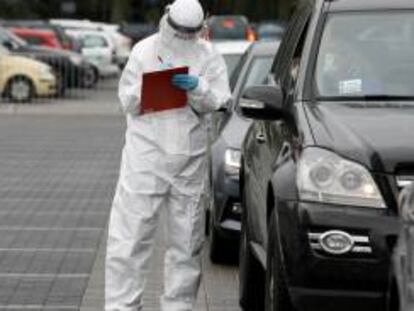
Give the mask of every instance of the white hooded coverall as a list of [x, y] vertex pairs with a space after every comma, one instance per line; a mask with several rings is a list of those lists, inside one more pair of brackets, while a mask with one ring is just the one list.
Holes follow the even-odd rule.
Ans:
[[[191, 311], [195, 301], [201, 277], [201, 253], [204, 234], [204, 213], [202, 203], [206, 171], [207, 127], [205, 115], [216, 110], [225, 105], [230, 98], [230, 93], [226, 68], [223, 58], [218, 54], [209, 42], [199, 38], [188, 40], [179, 37], [163, 17], [158, 33], [140, 42], [134, 48], [119, 83], [119, 95], [122, 107], [127, 115], [126, 140], [122, 155], [120, 174], [111, 212], [107, 245], [106, 266], [105, 311], [133, 311], [142, 310], [142, 297], [147, 277], [149, 260], [153, 250], [155, 233], [161, 210], [166, 211], [167, 250], [165, 255], [164, 276], [164, 292], [161, 298], [161, 309], [165, 311]], [[188, 106], [184, 108], [143, 115], [139, 115], [142, 74], [163, 69], [167, 63], [175, 67], [188, 66], [191, 74], [199, 77], [199, 84], [195, 90], [188, 92]]]

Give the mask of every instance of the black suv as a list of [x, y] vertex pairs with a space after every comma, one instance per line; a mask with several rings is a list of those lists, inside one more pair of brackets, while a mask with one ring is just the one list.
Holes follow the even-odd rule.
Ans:
[[254, 86], [245, 90], [240, 106], [245, 116], [255, 119], [247, 134], [242, 150], [241, 180], [242, 206], [242, 230], [240, 264], [240, 300], [244, 310], [266, 310], [301, 311], [398, 310], [398, 300], [391, 259], [399, 229], [398, 212], [398, 197], [401, 187], [413, 182], [414, 172], [414, 0], [390, 0], [317, 0], [302, 2], [292, 17], [274, 62], [271, 75], [265, 86]]

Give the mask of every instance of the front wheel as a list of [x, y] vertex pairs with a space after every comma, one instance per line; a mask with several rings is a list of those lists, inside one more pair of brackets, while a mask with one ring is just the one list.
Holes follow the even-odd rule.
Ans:
[[29, 102], [32, 101], [34, 94], [34, 88], [32, 83], [28, 78], [24, 77], [15, 77], [9, 81], [7, 86], [6, 93], [7, 96], [12, 102], [19, 103]]
[[81, 78], [81, 86], [85, 88], [94, 88], [96, 85], [99, 79], [99, 73], [97, 69], [91, 66], [86, 69]]
[[265, 299], [266, 311], [296, 311], [292, 303], [286, 282], [286, 278], [281, 259], [281, 255], [275, 216], [273, 211], [271, 218], [269, 227], [268, 242], [267, 264], [266, 277], [266, 283], [265, 287], [266, 297]]

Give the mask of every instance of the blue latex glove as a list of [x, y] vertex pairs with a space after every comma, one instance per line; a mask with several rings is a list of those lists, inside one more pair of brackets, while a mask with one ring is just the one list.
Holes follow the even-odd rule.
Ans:
[[177, 74], [173, 76], [172, 80], [172, 84], [176, 87], [183, 90], [187, 91], [191, 91], [197, 88], [199, 83], [199, 79], [198, 77], [186, 74]]

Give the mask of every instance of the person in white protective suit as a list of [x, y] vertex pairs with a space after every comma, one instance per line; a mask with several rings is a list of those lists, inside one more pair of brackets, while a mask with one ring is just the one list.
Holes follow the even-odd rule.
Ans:
[[[206, 173], [207, 127], [206, 115], [225, 106], [231, 97], [226, 67], [223, 59], [210, 43], [199, 37], [205, 23], [203, 10], [198, 0], [176, 0], [167, 10], [160, 23], [160, 29], [158, 33], [138, 43], [134, 48], [119, 83], [119, 94], [121, 105], [127, 116], [126, 142], [123, 150], [120, 173], [110, 218], [107, 246], [106, 267], [105, 311], [133, 311], [142, 310], [142, 297], [148, 275], [149, 260], [153, 250], [155, 233], [161, 210], [166, 212], [166, 224], [167, 248], [164, 267], [164, 291], [160, 303], [163, 311], [189, 311], [193, 308], [201, 277], [201, 255], [204, 233], [204, 212], [202, 204]], [[188, 92], [188, 106], [183, 108], [139, 115], [142, 73], [182, 66], [189, 66], [189, 75], [175, 75], [170, 82], [176, 87]]]

